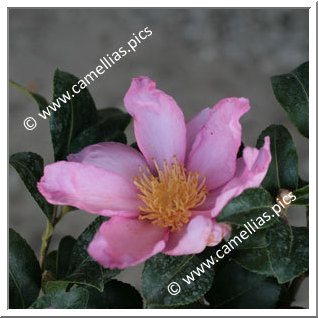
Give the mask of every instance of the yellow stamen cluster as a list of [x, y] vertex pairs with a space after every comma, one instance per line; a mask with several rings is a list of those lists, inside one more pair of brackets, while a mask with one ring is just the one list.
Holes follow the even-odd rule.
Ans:
[[187, 172], [184, 167], [183, 163], [179, 164], [175, 155], [174, 160], [169, 167], [167, 160], [163, 160], [163, 170], [159, 167], [155, 159], [152, 159], [157, 173], [154, 176], [147, 166], [144, 171], [140, 166], [140, 175], [134, 178], [134, 183], [140, 192], [138, 195], [145, 205], [139, 206], [140, 212], [139, 219], [147, 219], [161, 227], [170, 227], [171, 232], [180, 230], [182, 226], [188, 222], [191, 216], [191, 210], [203, 204], [206, 198], [207, 189], [204, 185], [207, 178], [203, 177], [199, 180], [199, 172]]

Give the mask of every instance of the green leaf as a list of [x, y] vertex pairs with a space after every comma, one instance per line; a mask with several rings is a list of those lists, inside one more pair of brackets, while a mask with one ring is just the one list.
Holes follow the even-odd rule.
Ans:
[[58, 279], [63, 277], [67, 274], [71, 258], [72, 251], [76, 241], [72, 236], [66, 236], [61, 239], [61, 240], [59, 244], [56, 262], [57, 271], [57, 277]]
[[[267, 235], [267, 230], [266, 228], [264, 229], [259, 229], [254, 233], [251, 229], [252, 234], [246, 239], [245, 240], [243, 239], [241, 244], [238, 247], [238, 249], [247, 249], [264, 248], [268, 246]], [[240, 236], [240, 232], [243, 230], [247, 232], [247, 234], [250, 234], [247, 229], [248, 228], [242, 227], [238, 228], [234, 228], [231, 233], [231, 238], [236, 236]]]
[[[88, 245], [91, 241], [102, 223], [108, 219], [104, 217], [97, 217], [83, 232], [78, 238], [75, 243], [69, 239], [61, 243], [59, 247], [59, 252], [63, 251], [63, 260], [62, 273], [60, 273], [58, 281], [50, 281], [46, 284], [45, 289], [46, 291], [51, 290], [65, 289], [70, 284], [77, 284], [94, 287], [95, 288], [102, 292], [103, 291], [104, 283], [118, 274], [121, 271], [117, 269], [105, 269], [97, 263], [88, 255], [87, 250]], [[68, 270], [66, 273], [67, 259], [69, 263]], [[71, 245], [73, 246], [70, 256], [69, 254]]]
[[[109, 219], [105, 217], [97, 217], [83, 232], [78, 238], [73, 248], [68, 275], [67, 275], [73, 282], [76, 277], [78, 284], [82, 278], [82, 283], [86, 282], [87, 285], [91, 285], [101, 291], [103, 290], [103, 286], [105, 282], [119, 274], [120, 270], [118, 269], [110, 269], [104, 268], [94, 261], [90, 257], [87, 252], [87, 248], [89, 244], [92, 240], [95, 234], [98, 230], [101, 224]], [[87, 283], [89, 280], [89, 284]]]
[[[51, 110], [50, 123], [50, 127], [55, 157], [55, 161], [65, 160], [67, 155], [69, 154], [72, 141], [83, 131], [97, 122], [97, 111], [93, 100], [87, 88], [80, 91], [80, 93], [76, 94], [65, 104], [61, 101], [60, 102], [61, 107], [54, 111]], [[72, 87], [75, 83], [77, 86], [79, 79], [70, 73], [64, 72], [57, 69], [54, 75], [53, 85], [54, 87], [53, 100], [56, 101], [59, 97], [62, 98], [63, 94], [66, 95], [68, 91], [71, 97], [72, 93]]]
[[[273, 214], [271, 208], [273, 204], [271, 196], [266, 190], [259, 188], [252, 188], [246, 190], [240, 195], [229, 202], [221, 212], [217, 219], [218, 222], [226, 222], [242, 226], [248, 222], [255, 227], [251, 220], [255, 221], [257, 225], [258, 224], [265, 223], [261, 228], [266, 228], [272, 224], [274, 219]], [[268, 222], [264, 216], [266, 212]]]
[[49, 253], [45, 259], [44, 269], [53, 273], [56, 275], [57, 269], [57, 251], [55, 250]]
[[55, 280], [45, 281], [42, 287], [43, 290], [45, 294], [46, 294], [62, 290], [64, 292], [71, 283], [70, 281], [63, 281]]
[[45, 215], [51, 223], [53, 211], [53, 205], [49, 204], [45, 199], [40, 193], [37, 188], [37, 183], [43, 175], [43, 166], [44, 166], [42, 157], [35, 153], [31, 152], [21, 152], [11, 155], [9, 160], [10, 164], [18, 173], [20, 177], [24, 183], [26, 187]]
[[[269, 243], [267, 238], [268, 234], [268, 229], [267, 228], [263, 229], [260, 229], [255, 232], [249, 236], [246, 240], [242, 240], [242, 243], [236, 248], [234, 253], [231, 254], [232, 258], [244, 268], [257, 274], [268, 276], [273, 276], [273, 273], [269, 259], [269, 254], [266, 248], [268, 247]], [[245, 230], [246, 232], [246, 227], [242, 227], [233, 231], [231, 237], [233, 237], [240, 234], [240, 231]]]
[[268, 246], [264, 248], [257, 248], [242, 250], [237, 250], [233, 257], [238, 263], [246, 269], [261, 275], [276, 277], [280, 284], [286, 283], [300, 275], [308, 269], [308, 259], [309, 255], [308, 242], [308, 229], [303, 227], [293, 227], [281, 221], [275, 223], [272, 227], [267, 230], [267, 236]]
[[309, 269], [309, 243], [308, 228], [302, 227], [293, 227], [278, 221], [273, 227], [269, 229], [269, 240], [270, 244], [268, 248], [271, 265], [275, 276], [280, 284], [285, 283], [297, 277]]
[[92, 309], [134, 309], [143, 308], [143, 304], [142, 297], [136, 289], [130, 285], [116, 280], [111, 280], [105, 285], [102, 293], [93, 288], [88, 288], [89, 292], [89, 300], [87, 308]]
[[48, 308], [57, 309], [86, 309], [87, 304], [89, 296], [89, 294], [87, 290], [83, 288], [76, 288], [69, 292], [59, 291], [52, 292], [45, 295], [32, 304], [30, 308], [35, 309], [50, 309]]
[[240, 266], [234, 262], [230, 262], [221, 267], [217, 273], [212, 288], [205, 297], [210, 303], [212, 308], [253, 309], [251, 308], [259, 309], [274, 308], [279, 298], [280, 290], [280, 286], [273, 279], [260, 276], [245, 270]]
[[290, 119], [302, 135], [308, 138], [309, 136], [309, 62], [305, 62], [289, 73], [271, 77], [272, 87], [277, 100], [287, 113]]
[[292, 205], [302, 205], [309, 206], [309, 185], [307, 185], [294, 191], [294, 195], [296, 196], [296, 200], [292, 202]]
[[17, 88], [21, 91], [28, 95], [33, 99], [34, 99], [38, 106], [40, 111], [44, 110], [49, 104], [45, 98], [38, 94], [33, 92], [18, 84], [12, 81], [9, 81], [10, 85]]
[[291, 136], [287, 129], [283, 126], [279, 125], [271, 125], [262, 132], [257, 142], [257, 148], [260, 148], [264, 145], [264, 136], [270, 136], [270, 144], [272, 159], [266, 176], [261, 185], [274, 196], [278, 194], [280, 189], [295, 190], [298, 185], [298, 158], [295, 146]]
[[97, 110], [98, 120], [100, 122], [101, 122], [110, 117], [118, 115], [121, 115], [126, 114], [123, 111], [118, 108], [112, 107], [106, 107], [108, 108], [99, 109]]
[[39, 264], [33, 251], [26, 241], [16, 232], [12, 229], [9, 229], [9, 308], [26, 308], [38, 297], [41, 285], [41, 272]]
[[61, 277], [60, 280], [52, 281], [48, 281], [45, 286], [46, 293], [48, 292], [62, 289], [65, 290], [69, 284], [76, 284], [90, 286], [96, 288], [101, 291], [103, 290], [103, 271], [101, 267], [88, 256], [88, 257], [79, 264], [72, 272], [67, 274], [65, 277]]
[[[199, 299], [211, 288], [214, 275], [214, 267], [208, 268], [201, 266], [202, 261], [196, 255], [174, 256], [170, 256], [163, 254], [158, 254], [146, 261], [142, 277], [142, 286], [143, 294], [146, 299], [147, 304], [147, 308], [166, 308], [184, 305], [197, 301]], [[168, 291], [168, 286], [172, 283], [178, 283], [182, 291], [176, 295], [171, 295]], [[205, 272], [203, 273], [197, 270], [197, 266]], [[193, 273], [193, 270], [197, 271], [200, 277]], [[172, 289], [177, 289], [176, 284]], [[190, 281], [192, 277], [195, 281]]]
[[235, 251], [231, 255], [232, 258], [244, 268], [257, 274], [268, 276], [273, 276], [267, 248], [269, 244], [267, 237], [268, 235], [268, 228], [263, 229], [259, 229], [254, 232], [251, 230], [252, 234], [248, 232], [247, 227], [241, 227], [239, 228], [234, 228], [231, 234], [231, 237], [228, 242], [231, 242], [231, 239], [237, 236], [241, 237], [240, 234], [242, 230], [246, 232], [249, 236], [244, 240], [237, 246], [235, 246]]
[[72, 250], [71, 260], [70, 261], [69, 272], [73, 272], [76, 267], [84, 261], [86, 261], [89, 256], [87, 252], [87, 248], [89, 244], [98, 230], [102, 223], [108, 220], [110, 218], [100, 216], [100, 217], [95, 218], [95, 219], [80, 235], [77, 239]]
[[101, 118], [97, 124], [91, 126], [82, 132], [71, 142], [70, 149], [70, 153], [77, 153], [85, 147], [89, 145], [101, 142], [108, 141], [114, 141], [119, 142], [126, 143], [126, 137], [123, 131], [124, 131], [130, 121], [131, 117], [129, 114], [126, 114], [118, 110], [114, 110], [107, 112], [103, 112], [104, 116], [105, 117]]
[[245, 269], [260, 275], [269, 276], [274, 276], [269, 257], [269, 253], [267, 248], [254, 248], [252, 249], [241, 249], [236, 251], [233, 255], [233, 259], [238, 263]]

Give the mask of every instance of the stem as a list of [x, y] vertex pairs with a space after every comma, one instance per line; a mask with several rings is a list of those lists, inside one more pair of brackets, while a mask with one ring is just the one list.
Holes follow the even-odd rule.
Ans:
[[58, 220], [57, 216], [58, 206], [54, 206], [53, 211], [51, 223], [48, 219], [46, 222], [46, 228], [42, 236], [42, 241], [40, 253], [40, 257], [39, 261], [40, 267], [43, 271], [45, 260], [53, 233], [55, 225], [56, 225]]

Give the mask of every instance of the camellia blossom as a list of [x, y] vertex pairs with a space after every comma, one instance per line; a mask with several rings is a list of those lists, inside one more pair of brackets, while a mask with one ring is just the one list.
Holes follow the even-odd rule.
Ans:
[[217, 245], [230, 231], [229, 224], [216, 222], [216, 218], [227, 203], [248, 188], [259, 186], [266, 174], [271, 160], [269, 137], [265, 137], [264, 146], [260, 149], [246, 147], [241, 158], [236, 158], [241, 144], [241, 127], [239, 118], [251, 108], [247, 98], [227, 98], [220, 101], [212, 108], [205, 108], [186, 123], [182, 112], [173, 98], [156, 88], [155, 82], [146, 77], [134, 78], [124, 99], [125, 107], [134, 120], [135, 135], [140, 152], [124, 144], [112, 142], [104, 142], [89, 146], [78, 153], [69, 155], [66, 161], [61, 161], [45, 167], [44, 175], [38, 184], [38, 189], [48, 202], [58, 205], [70, 205], [89, 212], [111, 218], [103, 223], [88, 247], [88, 252], [92, 258], [106, 268], [122, 268], [135, 265], [160, 252], [169, 255], [179, 255], [199, 253], [207, 246]]

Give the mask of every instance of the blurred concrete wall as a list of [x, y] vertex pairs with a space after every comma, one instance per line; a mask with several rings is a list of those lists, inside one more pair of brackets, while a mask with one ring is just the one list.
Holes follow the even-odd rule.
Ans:
[[[308, 141], [298, 134], [273, 96], [269, 79], [271, 75], [287, 72], [308, 59], [308, 10], [284, 9], [170, 9], [9, 9], [9, 75], [11, 79], [28, 87], [50, 99], [52, 95], [52, 76], [56, 67], [81, 77], [97, 67], [100, 57], [117, 49], [128, 41], [134, 33], [148, 26], [154, 33], [137, 47], [137, 51], [122, 59], [89, 87], [98, 108], [123, 106], [122, 99], [129, 86], [132, 77], [147, 75], [157, 80], [157, 86], [173, 96], [183, 110], [187, 119], [206, 106], [211, 106], [223, 97], [242, 96], [250, 98], [252, 109], [242, 120], [244, 143], [254, 146], [260, 132], [270, 124], [275, 123], [284, 124], [291, 132], [297, 145], [300, 161], [300, 175], [308, 180]], [[34, 131], [26, 131], [22, 124], [24, 118], [38, 114], [34, 102], [15, 88], [10, 88], [9, 117], [9, 154], [21, 151], [34, 151], [43, 156], [46, 164], [52, 162], [52, 151], [47, 121], [42, 120]], [[45, 219], [14, 170], [10, 168], [10, 225], [22, 234], [38, 252]], [[89, 213], [76, 212], [67, 216], [57, 227], [52, 245], [53, 249], [62, 236], [70, 233], [77, 236], [93, 218]], [[140, 266], [128, 270], [121, 276], [123, 280], [130, 281], [140, 289]], [[290, 217], [293, 223], [301, 225], [305, 222], [301, 212], [291, 210]], [[305, 284], [297, 304], [304, 306], [308, 304], [308, 291]], [[133, 141], [132, 126], [128, 130], [129, 141]]]

